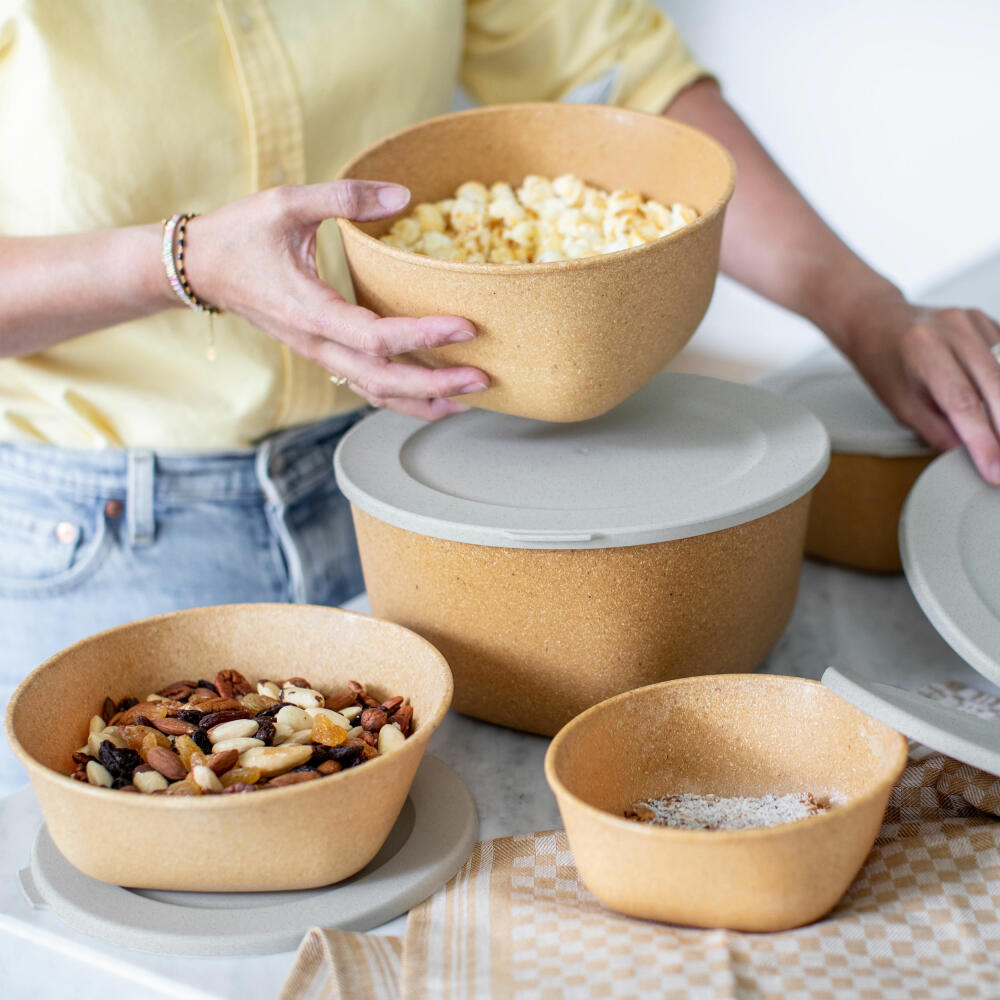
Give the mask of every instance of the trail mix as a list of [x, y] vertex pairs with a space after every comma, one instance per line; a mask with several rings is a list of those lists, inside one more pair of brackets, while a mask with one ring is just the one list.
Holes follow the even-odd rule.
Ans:
[[300, 676], [281, 681], [261, 680], [254, 687], [238, 670], [222, 670], [212, 680], [180, 680], [141, 700], [131, 697], [116, 702], [106, 697], [101, 714], [91, 717], [87, 743], [73, 754], [73, 778], [101, 787], [146, 794], [185, 795], [245, 793], [297, 784], [340, 772], [400, 747], [411, 733], [413, 709], [400, 695], [379, 703], [357, 681], [349, 681], [345, 693], [327, 697]]
[[735, 830], [764, 827], [801, 820], [827, 811], [833, 803], [820, 803], [811, 793], [771, 794], [758, 797], [721, 797], [711, 794], [684, 793], [640, 801], [632, 805], [625, 813], [626, 818], [649, 824], [689, 830]]

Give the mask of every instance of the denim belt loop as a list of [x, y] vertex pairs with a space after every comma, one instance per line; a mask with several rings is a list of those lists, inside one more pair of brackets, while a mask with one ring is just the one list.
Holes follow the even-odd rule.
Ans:
[[126, 516], [128, 543], [133, 548], [144, 547], [152, 544], [155, 536], [154, 501], [154, 453], [147, 449], [129, 449], [127, 460], [127, 483]]

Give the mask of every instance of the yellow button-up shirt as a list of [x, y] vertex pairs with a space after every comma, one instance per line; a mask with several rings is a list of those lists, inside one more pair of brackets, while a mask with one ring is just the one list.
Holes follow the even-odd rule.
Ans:
[[[450, 108], [457, 79], [484, 103], [575, 98], [658, 112], [701, 73], [670, 22], [643, 0], [218, 0], [0, 0], [0, 233], [13, 236], [65, 233], [151, 222], [179, 211], [206, 211], [251, 192], [277, 184], [329, 180], [354, 153], [380, 136]], [[136, 446], [207, 451], [247, 446], [273, 430], [355, 408], [359, 398], [332, 385], [325, 372], [233, 314], [214, 317], [215, 359], [207, 358], [208, 318], [188, 310], [172, 310], [65, 341], [36, 355], [0, 360], [0, 439], [37, 441], [82, 448]], [[350, 284], [336, 226], [326, 222], [319, 231], [318, 257], [323, 278], [350, 298]]]

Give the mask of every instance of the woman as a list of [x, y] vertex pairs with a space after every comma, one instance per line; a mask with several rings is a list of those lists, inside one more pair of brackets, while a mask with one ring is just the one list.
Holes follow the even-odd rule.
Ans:
[[[715, 135], [734, 153], [740, 176], [723, 243], [722, 270], [816, 323], [850, 357], [894, 412], [940, 449], [965, 441], [986, 478], [1000, 482], [1000, 448], [992, 421], [1000, 412], [1000, 371], [988, 348], [1000, 340], [996, 324], [975, 312], [920, 310], [850, 252], [821, 222], [747, 131], [664, 18], [644, 0], [423, 0], [418, 4], [192, 0], [171, 4], [0, 0], [0, 343], [0, 622], [5, 640], [0, 700], [43, 657], [84, 635], [126, 620], [181, 607], [238, 601], [290, 600], [337, 604], [362, 588], [349, 514], [330, 473], [332, 451], [365, 402], [433, 420], [465, 409], [461, 396], [486, 388], [489, 376], [473, 368], [433, 370], [388, 360], [401, 351], [472, 338], [474, 325], [458, 316], [383, 319], [353, 305], [333, 216], [370, 220], [399, 212], [409, 195], [395, 184], [327, 182], [355, 151], [384, 133], [448, 109], [456, 77], [483, 102], [601, 97], [642, 111], [667, 113]], [[177, 294], [161, 256], [165, 218], [195, 210], [184, 237], [185, 294]], [[21, 771], [4, 750], [0, 789], [21, 781]], [[223, 311], [218, 316], [187, 308], [192, 302]]]

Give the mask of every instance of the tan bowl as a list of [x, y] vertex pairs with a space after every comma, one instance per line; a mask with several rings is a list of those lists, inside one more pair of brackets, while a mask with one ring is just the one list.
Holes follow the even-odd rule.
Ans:
[[[349, 612], [315, 606], [254, 604], [201, 608], [142, 620], [87, 638], [47, 660], [22, 682], [6, 709], [7, 738], [26, 767], [53, 840], [69, 862], [91, 877], [120, 885], [175, 890], [252, 891], [300, 889], [330, 884], [356, 873], [373, 858], [388, 835], [404, 803], [429, 738], [446, 713], [453, 693], [447, 662], [428, 642], [399, 626]], [[341, 690], [351, 678], [361, 681], [376, 697], [409, 696], [414, 709], [414, 733], [398, 750], [336, 775], [305, 784], [251, 794], [189, 798], [129, 794], [90, 786], [66, 776], [72, 754], [85, 740], [89, 718], [98, 713], [105, 697], [142, 696], [184, 676], [213, 676], [223, 666], [237, 668], [252, 680], [301, 675], [325, 691]]]
[[[891, 789], [906, 763], [907, 742], [898, 732], [867, 716], [813, 680], [767, 675], [696, 676], [648, 687], [604, 701], [572, 721], [554, 739], [545, 758], [546, 777], [556, 796], [581, 880], [606, 906], [632, 916], [687, 925], [753, 931], [781, 931], [817, 920], [835, 906], [863, 864], [879, 830]], [[811, 792], [817, 796], [841, 795], [847, 803], [801, 822], [741, 831], [689, 831], [650, 826], [623, 818], [624, 810], [641, 799], [685, 792], [734, 796]]]
[[775, 512], [728, 529], [660, 543], [600, 549], [558, 550], [483, 546], [436, 538], [397, 528], [352, 506], [365, 578], [373, 613], [417, 631], [443, 652], [455, 677], [455, 709], [463, 713], [513, 728], [550, 735], [583, 710], [619, 692], [690, 674], [754, 670], [783, 632], [795, 604], [810, 500], [807, 494]]
[[528, 173], [554, 177], [569, 171], [604, 189], [629, 188], [669, 204], [679, 201], [697, 209], [699, 220], [646, 246], [581, 260], [528, 265], [469, 264], [440, 261], [379, 243], [393, 220], [362, 224], [339, 220], [358, 302], [383, 315], [458, 314], [475, 322], [480, 335], [472, 342], [414, 353], [413, 357], [430, 366], [474, 365], [490, 374], [492, 388], [462, 399], [475, 406], [550, 421], [577, 421], [605, 413], [647, 382], [687, 343], [707, 309], [715, 283], [724, 211], [733, 190], [734, 168], [730, 156], [718, 143], [688, 126], [657, 116], [617, 108], [553, 103], [494, 106], [434, 118], [384, 138], [347, 163], [339, 177], [394, 181], [411, 188], [413, 204], [447, 198], [466, 180], [519, 184]]
[[898, 526], [903, 504], [915, 481], [935, 456], [931, 455], [888, 457], [832, 452], [828, 472], [815, 488], [806, 538], [806, 554], [854, 568], [876, 572], [897, 573], [902, 571], [898, 543]]

